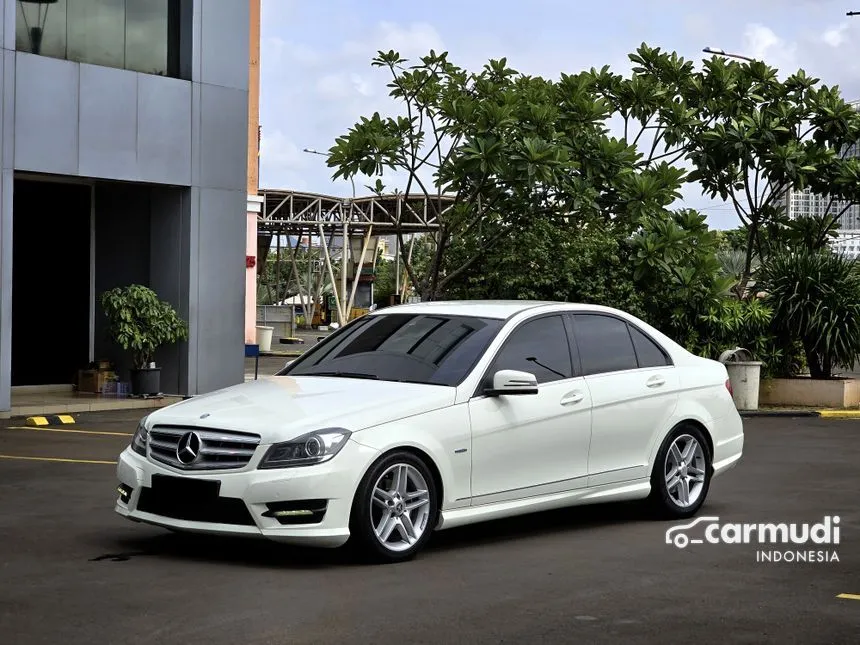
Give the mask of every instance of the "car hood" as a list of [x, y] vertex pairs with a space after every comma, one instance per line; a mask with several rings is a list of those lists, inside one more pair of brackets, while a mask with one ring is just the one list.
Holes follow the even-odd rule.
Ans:
[[452, 405], [455, 400], [455, 388], [441, 386], [333, 377], [287, 376], [274, 376], [259, 379], [191, 398], [165, 407], [149, 415], [149, 424], [176, 424], [185, 426], [250, 432], [260, 434], [263, 444], [289, 440], [308, 432], [330, 427], [342, 427], [355, 432], [366, 428]]

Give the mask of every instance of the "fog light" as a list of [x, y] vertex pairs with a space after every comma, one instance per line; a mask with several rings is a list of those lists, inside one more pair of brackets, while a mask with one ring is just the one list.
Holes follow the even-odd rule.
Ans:
[[308, 510], [280, 510], [273, 513], [274, 517], [300, 516], [313, 515], [314, 511]]
[[325, 515], [327, 507], [327, 500], [318, 499], [314, 500], [298, 500], [286, 502], [274, 502], [266, 504], [268, 509], [262, 516], [274, 518], [281, 524], [312, 524], [321, 522]]
[[133, 489], [124, 484], [120, 484], [116, 490], [119, 496], [120, 501], [126, 504], [129, 502]]

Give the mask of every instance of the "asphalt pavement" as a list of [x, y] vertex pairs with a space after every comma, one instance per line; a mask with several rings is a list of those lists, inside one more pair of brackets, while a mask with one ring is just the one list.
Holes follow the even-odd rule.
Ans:
[[233, 645], [327, 643], [661, 643], [857, 643], [860, 632], [860, 421], [780, 418], [746, 419], [747, 450], [740, 466], [715, 482], [701, 515], [718, 516], [721, 522], [820, 522], [825, 514], [840, 516], [841, 543], [824, 548], [838, 562], [757, 562], [758, 544], [692, 544], [683, 550], [665, 543], [665, 531], [676, 524], [650, 520], [637, 504], [614, 504], [546, 513], [437, 533], [419, 558], [404, 564], [368, 566], [354, 563], [345, 551], [298, 549], [260, 541], [188, 537], [130, 522], [113, 513], [115, 493], [114, 461], [133, 433], [138, 414], [120, 412], [79, 415], [76, 424], [58, 430], [24, 429], [15, 419], [0, 426], [0, 642], [12, 645], [181, 644]]

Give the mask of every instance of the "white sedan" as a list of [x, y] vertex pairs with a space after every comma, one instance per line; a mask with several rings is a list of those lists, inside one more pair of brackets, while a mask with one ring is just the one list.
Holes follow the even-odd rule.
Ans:
[[289, 543], [337, 548], [351, 540], [370, 556], [389, 562], [407, 559], [423, 548], [433, 531], [497, 518], [583, 504], [643, 499], [662, 517], [674, 519], [693, 517], [705, 500], [712, 478], [738, 463], [744, 444], [743, 424], [734, 404], [726, 369], [721, 363], [695, 356], [641, 320], [612, 308], [568, 303], [461, 301], [402, 305], [371, 312], [336, 331], [272, 377], [245, 383], [164, 407], [142, 420], [128, 448], [119, 456], [117, 512], [130, 519], [182, 531], [261, 537]]

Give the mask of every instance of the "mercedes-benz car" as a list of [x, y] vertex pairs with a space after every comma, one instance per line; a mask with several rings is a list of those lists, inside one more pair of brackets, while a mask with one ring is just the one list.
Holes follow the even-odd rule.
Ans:
[[641, 499], [667, 520], [693, 517], [705, 501], [713, 477], [733, 467], [743, 455], [744, 433], [724, 364], [692, 354], [644, 321], [616, 309], [582, 304], [512, 301], [458, 301], [407, 304], [376, 310], [341, 327], [275, 374], [166, 406], [143, 419], [118, 461], [117, 512], [130, 519], [180, 531], [262, 537], [287, 543], [331, 547], [354, 544], [366, 554], [388, 562], [406, 560], [422, 550], [433, 532], [476, 522], [583, 504]]

